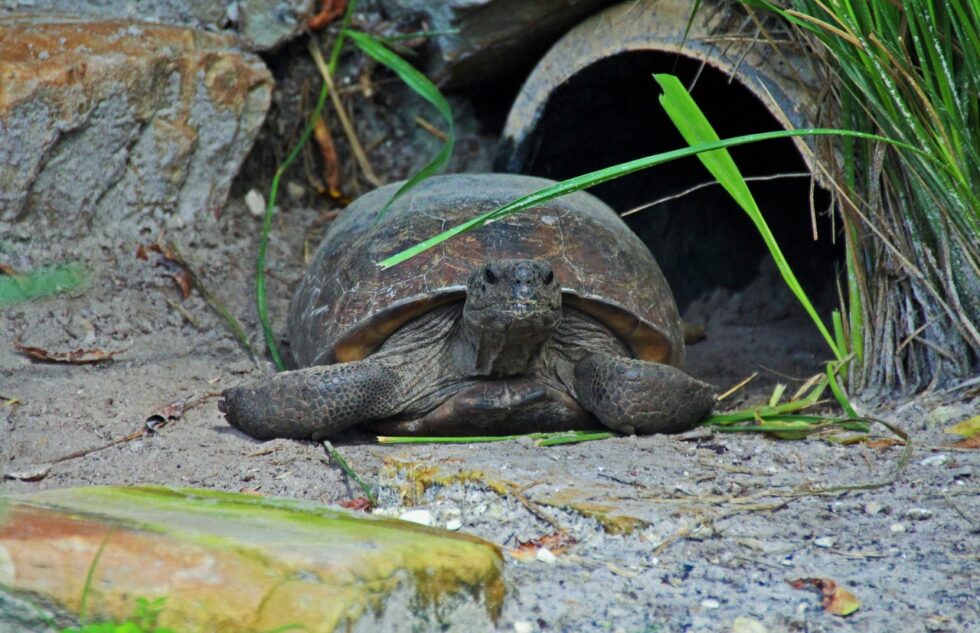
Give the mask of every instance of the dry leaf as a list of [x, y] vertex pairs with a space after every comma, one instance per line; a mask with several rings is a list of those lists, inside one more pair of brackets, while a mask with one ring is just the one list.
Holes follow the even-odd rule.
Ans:
[[8, 264], [0, 263], [0, 273], [12, 277], [21, 277], [24, 276], [11, 266]]
[[574, 537], [562, 532], [556, 532], [525, 542], [519, 542], [518, 546], [510, 550], [510, 554], [515, 558], [522, 560], [534, 560], [539, 550], [546, 549], [555, 555], [559, 555], [563, 553], [571, 546], [578, 542]]
[[3, 478], [6, 479], [28, 482], [35, 482], [44, 479], [50, 472], [50, 466], [36, 466], [26, 470], [20, 471], [13, 471], [4, 473]]
[[877, 438], [879, 439], [868, 440], [864, 443], [870, 448], [875, 449], [883, 449], [895, 446], [904, 446], [905, 442], [902, 440], [894, 438]]
[[107, 352], [97, 349], [78, 349], [66, 352], [50, 352], [37, 347], [27, 346], [15, 341], [14, 346], [18, 352], [35, 360], [43, 362], [75, 364], [92, 364], [112, 360], [118, 352]]
[[321, 156], [324, 163], [324, 177], [328, 187], [329, 195], [336, 200], [343, 197], [340, 187], [341, 178], [339, 161], [330, 131], [322, 117], [317, 117], [314, 121], [313, 136], [319, 147]]
[[370, 511], [373, 505], [369, 498], [363, 497], [358, 497], [356, 498], [350, 499], [339, 502], [339, 505], [347, 509], [362, 512]]
[[192, 277], [185, 264], [176, 254], [170, 246], [158, 242], [147, 245], [139, 244], [135, 257], [148, 262], [152, 259], [153, 266], [160, 266], [166, 269], [174, 280], [181, 292], [182, 298], [186, 300], [190, 295], [193, 282]]
[[319, 30], [325, 27], [342, 16], [346, 10], [347, 4], [347, 0], [322, 0], [321, 9], [318, 13], [310, 17], [307, 22], [308, 28], [312, 31]]
[[950, 445], [950, 447], [960, 449], [980, 449], [980, 435], [974, 435], [974, 436], [960, 441]]
[[180, 399], [159, 408], [153, 412], [145, 419], [145, 423], [148, 429], [154, 431], [161, 426], [169, 422], [178, 420], [183, 416], [186, 399]]
[[819, 589], [824, 597], [822, 603], [826, 612], [836, 615], [843, 616], [848, 616], [860, 607], [860, 602], [856, 596], [830, 579], [816, 578], [802, 578], [789, 581], [790, 586], [796, 589], [805, 589], [808, 585]]

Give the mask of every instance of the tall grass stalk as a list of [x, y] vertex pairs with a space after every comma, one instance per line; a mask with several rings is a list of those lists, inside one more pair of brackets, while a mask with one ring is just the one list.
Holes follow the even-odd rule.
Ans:
[[[914, 391], [975, 374], [980, 363], [980, 100], [980, 6], [975, 0], [788, 0], [779, 6], [767, 1], [744, 0], [746, 4], [771, 10], [795, 25], [799, 34], [823, 63], [834, 89], [833, 124], [855, 130], [877, 133], [918, 146], [922, 153], [907, 153], [876, 144], [843, 143], [840, 161], [833, 154], [824, 158], [848, 194], [840, 206], [847, 228], [852, 346], [861, 359], [861, 371], [852, 375], [857, 387], [883, 392]], [[854, 322], [867, 322], [862, 332], [854, 332]]]

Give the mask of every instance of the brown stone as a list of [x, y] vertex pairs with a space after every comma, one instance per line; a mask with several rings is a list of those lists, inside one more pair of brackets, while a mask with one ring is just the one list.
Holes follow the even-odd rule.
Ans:
[[43, 13], [49, 16], [76, 16], [94, 20], [110, 20], [141, 21], [202, 29], [210, 31], [221, 30], [231, 35], [237, 35], [243, 45], [250, 50], [264, 50], [278, 46], [300, 33], [318, 5], [318, 0], [161, 0], [118, 1], [93, 0], [14, 0], [5, 4], [0, 3], [0, 16], [17, 14], [26, 10]]
[[273, 87], [271, 75], [257, 56], [236, 50], [234, 38], [183, 28], [122, 21], [88, 22], [74, 21], [46, 22], [23, 18], [0, 21], [0, 165], [0, 220], [14, 220], [40, 212], [59, 219], [100, 216], [105, 218], [156, 213], [187, 221], [204, 212], [217, 213], [224, 204], [231, 182], [264, 120]]
[[335, 631], [490, 630], [503, 600], [502, 557], [496, 546], [474, 537], [297, 501], [201, 490], [154, 487], [97, 487], [54, 490], [0, 501], [0, 632], [37, 631], [19, 627], [25, 603], [64, 617], [80, 612], [84, 600], [89, 621], [121, 621], [133, 612], [137, 598], [167, 599], [158, 624], [185, 633], [248, 633], [292, 627], [314, 633]]

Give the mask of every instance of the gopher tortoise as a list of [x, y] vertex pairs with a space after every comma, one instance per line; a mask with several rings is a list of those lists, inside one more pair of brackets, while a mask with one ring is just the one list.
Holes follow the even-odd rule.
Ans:
[[385, 435], [505, 434], [605, 427], [631, 435], [689, 429], [710, 412], [714, 402], [712, 387], [680, 371], [684, 353], [681, 321], [669, 287], [651, 253], [608, 206], [586, 192], [573, 193], [457, 236], [393, 268], [382, 270], [376, 263], [430, 236], [553, 182], [514, 174], [446, 175], [429, 179], [382, 211], [399, 184], [385, 186], [356, 199], [330, 226], [292, 300], [287, 324], [296, 369], [225, 391], [220, 406], [232, 426], [256, 438], [326, 438], [359, 423]]

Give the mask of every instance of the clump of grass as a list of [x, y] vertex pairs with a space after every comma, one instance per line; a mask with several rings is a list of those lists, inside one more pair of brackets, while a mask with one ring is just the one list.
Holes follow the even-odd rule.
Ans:
[[912, 392], [976, 374], [980, 359], [980, 189], [980, 6], [974, 0], [791, 0], [778, 6], [768, 1], [744, 0], [747, 4], [775, 12], [794, 25], [799, 37], [822, 63], [832, 89], [829, 118], [842, 127], [885, 135], [922, 148], [915, 154], [884, 145], [843, 141], [843, 153], [827, 152], [821, 159], [840, 188], [840, 209], [846, 224], [850, 314], [842, 329], [861, 362], [852, 376], [854, 387], [880, 392]]
[[441, 170], [449, 160], [455, 143], [454, 119], [449, 104], [435, 85], [390, 48], [395, 45], [392, 41], [366, 33], [350, 30], [349, 25], [357, 0], [350, 0], [343, 17], [341, 27], [333, 45], [329, 61], [326, 65], [326, 75], [317, 102], [299, 139], [281, 165], [277, 168], [272, 181], [262, 227], [256, 262], [256, 304], [267, 347], [277, 369], [281, 371], [285, 368], [268, 315], [266, 295], [265, 272], [266, 252], [276, 206], [279, 185], [281, 178], [299, 155], [304, 145], [309, 141], [326, 101], [345, 41], [349, 39], [366, 55], [395, 72], [403, 82], [417, 94], [434, 106], [447, 125], [446, 139], [437, 155], [408, 180], [389, 200], [385, 208], [400, 196], [425, 179]]
[[61, 633], [176, 633], [173, 629], [165, 627], [158, 627], [157, 623], [162, 611], [165, 607], [166, 597], [151, 600], [144, 598], [136, 598], [136, 606], [132, 615], [123, 622], [106, 622], [85, 624], [77, 628], [63, 629]]
[[0, 274], [0, 307], [36, 299], [40, 299], [77, 289], [84, 286], [88, 279], [89, 274], [85, 267], [78, 263], [69, 263], [60, 265], [40, 268], [27, 272], [22, 273], [8, 269], [5, 274]]

